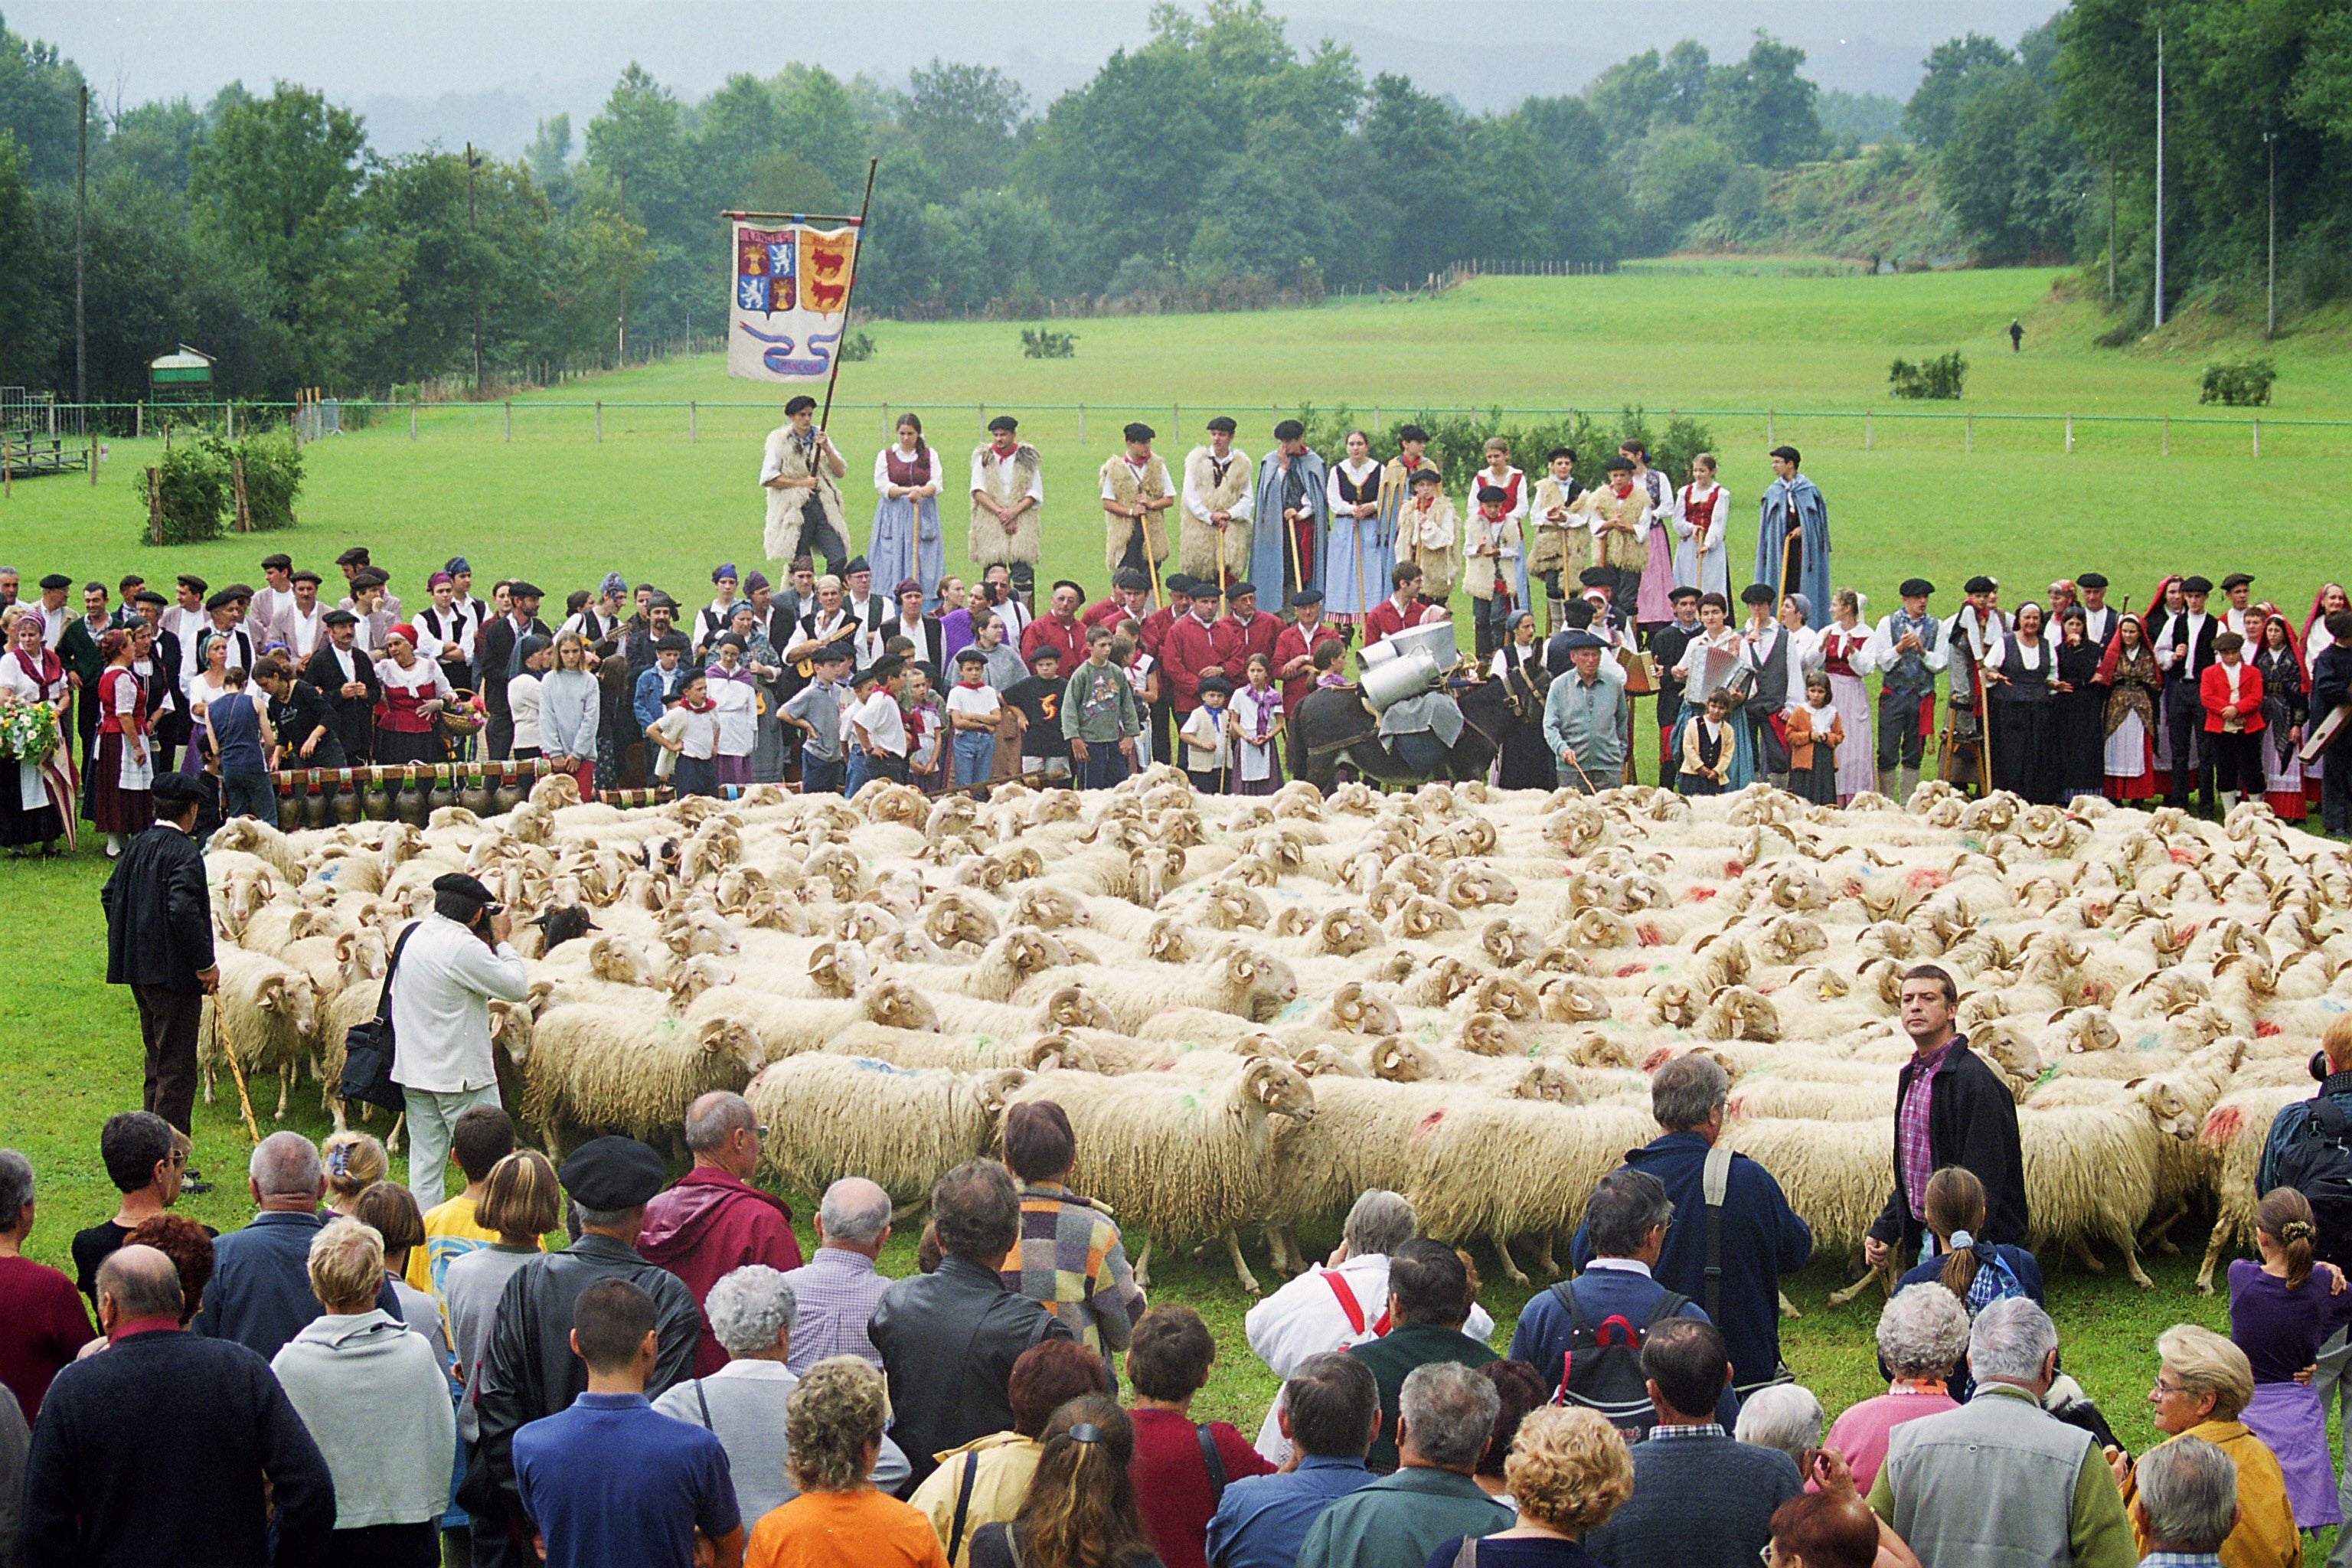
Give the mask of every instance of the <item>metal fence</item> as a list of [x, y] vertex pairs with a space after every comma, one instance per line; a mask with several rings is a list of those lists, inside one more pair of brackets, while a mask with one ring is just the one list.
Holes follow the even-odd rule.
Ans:
[[[1851, 408], [1721, 408], [1666, 406], [1641, 410], [1654, 427], [1679, 417], [1705, 423], [1721, 446], [1753, 439], [1868, 451], [2070, 455], [2079, 450], [2135, 456], [2336, 456], [2352, 452], [2352, 420], [2276, 416], [2263, 409], [2158, 415], [1990, 411], [1910, 406]], [[394, 402], [351, 399], [299, 404], [243, 400], [215, 403], [55, 405], [42, 410], [41, 424], [137, 439], [196, 429], [233, 436], [289, 423], [305, 441], [363, 434], [372, 439], [562, 442], [744, 440], [763, 435], [781, 421], [781, 400], [656, 401], [531, 396], [494, 402]], [[988, 419], [1007, 413], [1024, 420], [1024, 435], [1085, 444], [1110, 442], [1129, 420], [1169, 421], [1161, 438], [1190, 443], [1207, 416], [1222, 413], [1252, 422], [1251, 408], [1230, 401], [1189, 404], [983, 402], [970, 405], [836, 400], [832, 408], [836, 438], [889, 440], [897, 416], [911, 408], [921, 416], [928, 437], [944, 451], [983, 438]], [[1404, 419], [1465, 416], [1503, 426], [1550, 423], [1587, 413], [1604, 422], [1617, 420], [1624, 404], [1610, 400], [1570, 405], [1389, 404], [1333, 402], [1375, 434]], [[1296, 405], [1267, 404], [1266, 424], [1298, 413]]]

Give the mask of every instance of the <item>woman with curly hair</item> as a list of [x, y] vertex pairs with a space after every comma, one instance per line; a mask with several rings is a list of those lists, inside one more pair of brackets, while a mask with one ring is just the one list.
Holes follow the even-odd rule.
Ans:
[[971, 1568], [1160, 1568], [1137, 1502], [1129, 1470], [1134, 1455], [1134, 1430], [1126, 1412], [1106, 1395], [1087, 1395], [1062, 1405], [1047, 1422], [1035, 1473], [1015, 1518], [983, 1527], [971, 1540]]
[[800, 1495], [768, 1512], [753, 1528], [743, 1559], [745, 1568], [946, 1568], [946, 1559], [930, 1521], [921, 1511], [878, 1490], [869, 1479], [880, 1454], [891, 1410], [882, 1373], [855, 1355], [819, 1361], [803, 1374], [786, 1404], [786, 1473]]
[[1633, 1494], [1633, 1467], [1622, 1434], [1601, 1414], [1584, 1407], [1546, 1406], [1528, 1412], [1520, 1422], [1503, 1468], [1507, 1487], [1517, 1512], [1513, 1527], [1484, 1537], [1456, 1537], [1441, 1542], [1431, 1554], [1428, 1568], [1599, 1568], [1580, 1542], [1584, 1534], [1603, 1523]]

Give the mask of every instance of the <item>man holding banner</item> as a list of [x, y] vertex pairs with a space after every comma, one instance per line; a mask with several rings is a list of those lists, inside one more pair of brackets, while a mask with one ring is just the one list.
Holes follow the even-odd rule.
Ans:
[[840, 575], [848, 554], [840, 480], [847, 467], [824, 433], [814, 426], [815, 399], [800, 394], [785, 403], [787, 423], [768, 436], [760, 480], [768, 492], [764, 550], [770, 559], [789, 563], [803, 553], [825, 555], [828, 573]]

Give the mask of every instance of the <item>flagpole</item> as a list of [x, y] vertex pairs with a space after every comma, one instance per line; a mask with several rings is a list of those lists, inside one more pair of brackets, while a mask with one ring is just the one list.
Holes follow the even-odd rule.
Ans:
[[[823, 409], [817, 426], [823, 431], [828, 426], [830, 410], [841, 362], [844, 342], [835, 342]], [[856, 222], [858, 226], [857, 244], [862, 247], [863, 228], [869, 208], [878, 158], [870, 158], [867, 176]], [[843, 320], [842, 339], [845, 341], [851, 318], [850, 314], [856, 279], [861, 268], [853, 262], [851, 276], [843, 302]]]

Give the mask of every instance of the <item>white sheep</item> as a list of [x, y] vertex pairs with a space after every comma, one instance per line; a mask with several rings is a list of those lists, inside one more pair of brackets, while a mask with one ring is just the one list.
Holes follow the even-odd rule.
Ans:
[[684, 1019], [666, 1014], [636, 1017], [595, 1005], [558, 1005], [538, 1016], [533, 1024], [518, 1118], [537, 1129], [550, 1159], [561, 1158], [560, 1128], [566, 1123], [617, 1131], [640, 1140], [677, 1131], [692, 1100], [712, 1090], [740, 1091], [766, 1063], [759, 1033], [748, 1018], [720, 1011]]
[[761, 1143], [762, 1166], [791, 1191], [820, 1192], [834, 1180], [853, 1174], [875, 1181], [901, 1205], [921, 1205], [934, 1183], [949, 1171], [988, 1152], [995, 1143], [1007, 1095], [1027, 1076], [1016, 1068], [968, 1072], [947, 1069], [902, 1069], [877, 1060], [817, 1053], [773, 1063], [752, 1079], [743, 1091], [769, 1131]]
[[220, 973], [217, 990], [203, 1001], [198, 1026], [199, 1058], [206, 1104], [214, 1102], [215, 1074], [233, 1058], [248, 1079], [268, 1069], [278, 1072], [280, 1091], [274, 1119], [285, 1120], [297, 1067], [309, 1056], [319, 1020], [315, 988], [308, 973], [266, 956], [216, 944], [214, 956]]

